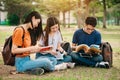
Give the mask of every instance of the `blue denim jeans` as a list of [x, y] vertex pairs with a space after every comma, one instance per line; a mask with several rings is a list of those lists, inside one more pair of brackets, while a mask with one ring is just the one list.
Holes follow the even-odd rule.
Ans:
[[31, 60], [29, 56], [25, 57], [16, 57], [15, 59], [15, 63], [16, 69], [18, 72], [22, 72], [33, 69], [38, 68], [42, 68], [48, 71], [53, 71], [54, 70], [54, 66], [58, 63], [57, 62], [56, 58], [50, 57], [52, 58], [44, 57], [40, 57], [34, 60]]
[[80, 54], [80, 53], [75, 52], [74, 54], [74, 52], [70, 54], [73, 60], [73, 62], [75, 62], [77, 64], [89, 66], [93, 66], [94, 67], [95, 66], [97, 62], [101, 62], [103, 59], [102, 55], [97, 55], [90, 58], [81, 57]]
[[72, 57], [69, 55], [64, 55], [63, 58], [65, 59], [61, 60], [57, 60], [57, 64], [59, 64], [65, 62], [72, 62]]
[[56, 57], [48, 53], [49, 54], [46, 54], [36, 53], [36, 59], [41, 58], [48, 58], [54, 67], [57, 63], [57, 61]]
[[[65, 62], [72, 62], [72, 57], [69, 55], [64, 55], [63, 58], [65, 59], [61, 60], [57, 60], [57, 64], [59, 64]], [[36, 58], [38, 58], [42, 56], [42, 57], [44, 56], [48, 56], [48, 57], [51, 61], [51, 58], [55, 58], [56, 57], [52, 55], [48, 53], [49, 54], [44, 54], [36, 53]], [[54, 60], [53, 62], [55, 62]], [[56, 64], [55, 63], [55, 65], [56, 65]]]

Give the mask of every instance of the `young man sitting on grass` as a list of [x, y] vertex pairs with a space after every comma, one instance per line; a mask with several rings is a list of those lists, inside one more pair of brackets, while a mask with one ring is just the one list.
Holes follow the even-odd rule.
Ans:
[[[82, 44], [85, 44], [89, 46], [93, 45], [97, 45], [97, 47], [95, 46], [93, 47], [99, 48], [99, 46], [101, 43], [101, 36], [100, 31], [99, 33], [96, 29], [95, 31], [96, 24], [97, 26], [97, 22], [96, 18], [92, 17], [87, 17], [85, 21], [85, 24], [83, 28], [82, 29], [78, 29], [77, 32], [76, 30], [73, 36], [72, 44], [72, 48], [76, 49], [77, 47], [78, 46]], [[79, 55], [81, 54], [85, 54], [85, 53], [82, 49], [81, 51], [74, 53], [71, 54], [73, 61], [77, 64], [81, 65], [85, 65], [94, 67], [109, 68], [109, 63], [107, 62], [103, 62], [103, 58], [101, 54], [94, 55], [91, 57], [86, 57]]]

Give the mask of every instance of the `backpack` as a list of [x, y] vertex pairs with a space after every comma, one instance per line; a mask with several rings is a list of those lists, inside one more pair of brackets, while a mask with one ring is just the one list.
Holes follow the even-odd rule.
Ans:
[[[15, 55], [11, 52], [12, 44], [12, 36], [9, 36], [5, 41], [3, 48], [2, 55], [4, 63], [4, 65], [8, 65], [13, 66], [15, 65]], [[24, 41], [24, 35], [25, 31], [23, 27], [21, 27], [23, 30], [23, 34], [22, 38]], [[16, 28], [15, 27], [15, 29], [16, 29]]]
[[68, 53], [66, 54], [70, 54], [72, 51], [72, 49], [69, 42], [64, 41], [64, 42], [61, 43], [61, 47]]
[[112, 67], [113, 59], [113, 51], [111, 46], [109, 42], [102, 42], [100, 46], [102, 57], [103, 55], [103, 61], [105, 61], [109, 62], [110, 66], [111, 67]]

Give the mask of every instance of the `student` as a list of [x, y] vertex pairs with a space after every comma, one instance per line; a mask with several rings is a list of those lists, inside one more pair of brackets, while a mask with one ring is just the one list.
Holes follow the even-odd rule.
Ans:
[[[44, 40], [45, 39], [44, 41], [40, 41], [40, 44], [44, 46], [53, 46], [53, 50], [49, 53], [52, 53], [57, 54], [53, 56], [56, 57], [57, 61], [57, 64], [61, 64], [59, 65], [62, 67], [61, 65], [67, 65], [67, 67], [71, 67], [69, 66], [72, 65], [73, 68], [74, 64], [75, 63], [72, 64], [73, 63], [68, 63], [72, 61], [72, 59], [70, 55], [67, 55], [67, 51], [66, 53], [65, 50], [61, 47], [62, 37], [60, 30], [60, 25], [58, 20], [56, 19], [58, 18], [53, 17], [49, 17], [47, 20], [46, 26], [44, 32], [45, 36]], [[36, 58], [37, 58], [42, 55], [38, 53], [37, 55], [36, 53]]]
[[[30, 54], [38, 52], [43, 48], [37, 45], [36, 44], [37, 40], [38, 40], [43, 36], [42, 23], [41, 15], [38, 12], [34, 11], [30, 13], [26, 18], [24, 24], [20, 25], [14, 30], [12, 40], [13, 44], [12, 42], [12, 53], [16, 55], [15, 58], [15, 65], [17, 72], [23, 72], [33, 74], [43, 74], [44, 72], [44, 70], [52, 71], [54, 70], [54, 66], [53, 63], [51, 63], [49, 59], [44, 57], [42, 58], [40, 58], [33, 60], [30, 59]], [[55, 64], [57, 63], [55, 58], [54, 57]], [[24, 34], [24, 38], [22, 41], [22, 37]], [[21, 28], [22, 26], [23, 28], [23, 29]], [[24, 32], [23, 30], [24, 28]]]
[[[87, 17], [85, 21], [85, 25], [82, 29], [78, 29], [77, 32], [76, 30], [73, 36], [72, 44], [72, 48], [76, 49], [77, 46], [81, 44], [85, 44], [89, 46], [93, 44], [99, 46], [101, 43], [101, 36], [100, 31], [99, 33], [96, 29], [95, 31], [96, 24], [97, 26], [97, 22], [96, 18], [92, 17]], [[90, 66], [96, 67], [100, 67], [109, 68], [109, 66], [108, 62], [103, 62], [103, 60], [102, 62], [103, 58], [101, 54], [96, 55], [91, 58], [92, 57], [88, 58], [80, 56], [81, 53], [85, 53], [82, 51], [80, 52], [79, 52], [71, 54], [72, 57], [74, 62], [76, 62], [78, 64]]]

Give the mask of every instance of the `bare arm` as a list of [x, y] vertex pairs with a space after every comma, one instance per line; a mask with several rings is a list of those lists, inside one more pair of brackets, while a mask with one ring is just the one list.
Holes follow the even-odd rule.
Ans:
[[61, 52], [64, 52], [64, 50], [61, 46], [61, 43], [58, 43], [57, 49]]
[[33, 53], [38, 52], [40, 51], [41, 47], [40, 47], [36, 45], [37, 46], [32, 46], [24, 48], [19, 48], [15, 45], [13, 43], [12, 50], [13, 55], [14, 54], [18, 54], [22, 53], [27, 52]]

